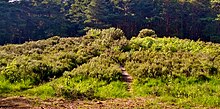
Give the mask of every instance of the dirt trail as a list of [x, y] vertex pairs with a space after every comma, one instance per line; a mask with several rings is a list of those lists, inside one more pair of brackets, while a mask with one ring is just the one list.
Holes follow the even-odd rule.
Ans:
[[128, 89], [126, 90], [131, 91], [132, 87], [131, 89], [131, 84], [133, 80], [132, 76], [128, 74], [128, 73], [124, 67], [122, 66], [120, 66], [120, 68], [122, 72], [122, 77], [123, 81], [125, 81], [128, 85]]
[[14, 108], [19, 109], [27, 109], [31, 108], [31, 100], [28, 100], [23, 97], [8, 97], [6, 98], [0, 98], [0, 109], [16, 109]]
[[139, 98], [117, 99], [108, 99], [103, 101], [97, 100], [93, 100], [89, 101], [85, 100], [81, 101], [82, 100], [74, 100], [76, 101], [61, 99], [52, 99], [42, 100], [37, 98], [33, 99], [35, 98], [16, 97], [14, 97], [2, 98], [0, 96], [0, 109], [112, 109], [116, 108], [117, 109], [124, 109], [143, 108], [150, 108], [154, 107], [154, 109], [156, 104], [158, 108], [164, 108], [173, 109], [173, 107], [172, 105], [168, 105], [163, 103], [159, 103], [155, 104], [155, 98], [147, 97], [149, 98]]
[[[159, 99], [158, 97], [152, 96], [136, 98], [118, 98], [114, 99], [98, 100], [67, 100], [60, 98], [43, 100], [38, 98], [29, 98], [21, 97], [17, 96], [19, 97], [8, 97], [6, 98], [0, 97], [0, 109], [132, 109], [136, 108], [141, 109], [176, 109], [185, 108], [180, 106], [182, 105], [176, 105], [175, 103], [158, 101]], [[214, 107], [212, 107], [195, 106], [190, 108], [203, 109], [218, 109]]]

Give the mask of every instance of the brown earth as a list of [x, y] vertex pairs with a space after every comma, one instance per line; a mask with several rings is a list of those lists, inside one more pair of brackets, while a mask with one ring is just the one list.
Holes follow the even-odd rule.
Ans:
[[43, 100], [36, 98], [15, 97], [9, 97], [7, 98], [0, 98], [0, 109], [80, 109], [105, 109], [128, 109], [139, 108], [137, 109], [144, 108], [161, 108], [165, 109], [178, 108], [174, 105], [170, 105], [163, 103], [156, 103], [153, 98], [148, 97], [146, 98], [140, 98], [120, 99], [110, 99], [102, 101], [96, 100], [86, 101], [88, 100], [73, 100], [75, 101], [60, 99], [51, 99]]
[[131, 89], [131, 84], [133, 80], [132, 76], [128, 74], [128, 73], [124, 67], [122, 66], [120, 66], [120, 68], [122, 72], [122, 77], [123, 81], [127, 83], [128, 87], [128, 89], [127, 90], [131, 92], [133, 91], [131, 91], [132, 87]]

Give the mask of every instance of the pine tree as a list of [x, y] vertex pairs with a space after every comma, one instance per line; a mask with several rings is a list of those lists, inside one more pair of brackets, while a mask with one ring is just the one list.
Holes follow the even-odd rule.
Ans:
[[91, 0], [90, 5], [89, 3], [88, 7], [86, 11], [86, 15], [87, 19], [85, 22], [87, 25], [87, 26], [95, 28], [106, 28], [114, 25], [115, 23], [117, 26], [117, 20], [120, 19], [120, 12], [119, 14], [116, 8], [115, 9], [114, 3], [109, 0]]

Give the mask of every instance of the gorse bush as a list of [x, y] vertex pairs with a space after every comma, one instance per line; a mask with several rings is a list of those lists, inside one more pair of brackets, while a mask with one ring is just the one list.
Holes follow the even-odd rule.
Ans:
[[93, 29], [89, 30], [85, 36], [83, 37], [86, 39], [99, 39], [114, 40], [118, 40], [124, 38], [125, 38], [123, 31], [120, 29], [112, 28], [108, 28], [110, 29], [102, 29], [104, 30], [97, 29]]
[[[48, 81], [52, 78], [57, 78], [62, 76], [65, 71], [70, 71], [71, 76], [81, 74], [90, 77], [96, 77], [100, 79], [115, 80], [119, 79], [120, 69], [118, 69], [118, 65], [124, 65], [130, 74], [137, 78], [138, 78], [185, 75], [185, 76], [216, 75], [219, 71], [219, 58], [220, 50], [218, 49], [219, 45], [211, 43], [206, 43], [199, 41], [182, 40], [175, 38], [159, 38], [145, 37], [148, 36], [155, 35], [155, 31], [148, 29], [143, 29], [140, 33], [141, 37], [132, 38], [130, 41], [125, 38], [124, 33], [119, 29], [111, 28], [102, 30], [97, 29], [93, 29], [87, 32], [86, 36], [78, 38], [60, 38], [57, 36], [45, 40], [33, 42], [28, 42], [21, 45], [8, 45], [0, 47], [1, 65], [1, 75], [3, 75], [12, 82], [24, 80], [29, 80], [33, 81], [33, 84], [37, 84]], [[103, 58], [103, 56], [107, 56], [109, 58]]]
[[100, 81], [96, 78], [92, 78], [90, 77], [86, 78], [82, 76], [78, 76], [76, 77], [72, 77], [74, 78], [69, 77], [65, 78], [60, 78], [56, 80], [49, 83], [50, 87], [52, 87], [56, 95], [56, 96], [60, 97], [64, 97], [68, 99], [91, 99], [98, 98], [98, 96], [95, 96], [95, 92], [97, 89], [98, 88], [106, 85], [106, 82], [104, 81]]
[[130, 74], [137, 78], [144, 78], [151, 77], [155, 78], [160, 77], [169, 77], [184, 76], [189, 77], [189, 76], [210, 75], [214, 75], [218, 74], [219, 68], [216, 64], [213, 64], [206, 55], [202, 55], [189, 53], [179, 52], [181, 53], [166, 53], [162, 52], [144, 51], [137, 51], [132, 53], [131, 54], [129, 59], [133, 61], [127, 61], [125, 65], [126, 68]]
[[[146, 49], [148, 50], [170, 52], [178, 52], [176, 51], [183, 52], [205, 52], [210, 53], [210, 51], [218, 52], [219, 50], [217, 49], [218, 45], [216, 43], [216, 45], [212, 43], [207, 43], [200, 41], [195, 42], [195, 41], [184, 39], [186, 40], [181, 40], [177, 38], [156, 38], [146, 37], [142, 38], [136, 37], [138, 38], [132, 38], [130, 42], [130, 45], [132, 49], [139, 50], [139, 49], [146, 50]], [[215, 51], [216, 50], [218, 51]]]
[[132, 75], [137, 78], [158, 77], [165, 77], [188, 76], [186, 77], [192, 76], [207, 75], [205, 76], [212, 75], [219, 75], [219, 55], [220, 51], [218, 49], [218, 45], [216, 44], [200, 42], [200, 41], [196, 42], [188, 40], [182, 40], [175, 38], [156, 38], [156, 39], [149, 37], [142, 38], [136, 37], [138, 38], [132, 38], [130, 42], [130, 46], [131, 52], [129, 52], [128, 58], [126, 62], [125, 61], [125, 66], [128, 71]]
[[143, 29], [139, 32], [138, 37], [143, 38], [148, 36], [149, 37], [155, 37], [153, 38], [157, 37], [156, 32], [154, 30], [150, 29]]
[[[114, 48], [122, 49], [126, 46], [128, 45], [128, 41], [124, 35], [123, 31], [119, 29], [113, 28], [109, 28], [111, 29], [105, 29], [101, 31], [102, 30], [93, 29], [87, 32], [87, 35], [83, 38], [90, 38], [90, 41], [92, 41], [92, 43], [90, 43], [90, 47], [98, 48], [99, 50], [103, 51], [109, 49], [116, 49]], [[94, 41], [94, 36], [96, 38]], [[93, 38], [91, 38], [92, 36]]]
[[84, 37], [76, 38], [61, 38], [57, 36], [44, 40], [33, 42], [28, 42], [21, 45], [8, 45], [0, 47], [1, 61], [2, 66], [0, 67], [2, 76], [3, 74], [6, 79], [10, 80], [11, 83], [23, 80], [31, 80], [34, 84], [38, 84], [42, 82], [46, 82], [53, 78], [57, 78], [62, 76], [65, 71], [70, 71], [74, 68], [88, 62], [91, 58], [97, 57], [104, 53], [108, 51], [117, 50], [121, 49], [128, 44], [123, 32], [119, 29], [112, 28], [104, 30], [90, 30]]
[[82, 65], [77, 68], [72, 70], [72, 71], [66, 74], [72, 77], [82, 76], [85, 77], [91, 77], [96, 78], [100, 80], [104, 80], [109, 82], [113, 81], [120, 80], [122, 76], [121, 71], [119, 67], [119, 64], [115, 63], [114, 61], [107, 57], [97, 57], [92, 59], [87, 63]]

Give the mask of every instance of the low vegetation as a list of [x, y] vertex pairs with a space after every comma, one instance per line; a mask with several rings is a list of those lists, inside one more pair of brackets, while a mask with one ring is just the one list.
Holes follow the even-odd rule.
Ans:
[[[200, 41], [184, 40], [176, 38], [157, 38], [155, 32], [149, 29], [142, 30], [137, 37], [127, 40], [121, 29], [109, 28], [111, 29], [97, 30], [93, 29], [87, 32], [85, 36], [77, 38], [61, 38], [57, 36], [44, 40], [29, 42], [19, 45], [6, 45], [0, 47], [0, 96], [12, 96], [19, 95], [33, 97], [49, 98], [54, 97], [62, 97], [68, 99], [89, 99], [87, 100], [95, 99], [122, 98], [145, 97], [154, 97], [161, 102], [172, 105], [173, 104], [183, 108], [200, 106], [207, 107], [220, 107], [220, 72], [220, 55], [219, 44], [207, 43]], [[128, 73], [133, 77], [133, 81], [130, 87], [130, 91], [127, 90], [128, 86], [122, 79], [122, 75], [120, 66], [124, 66]]]

